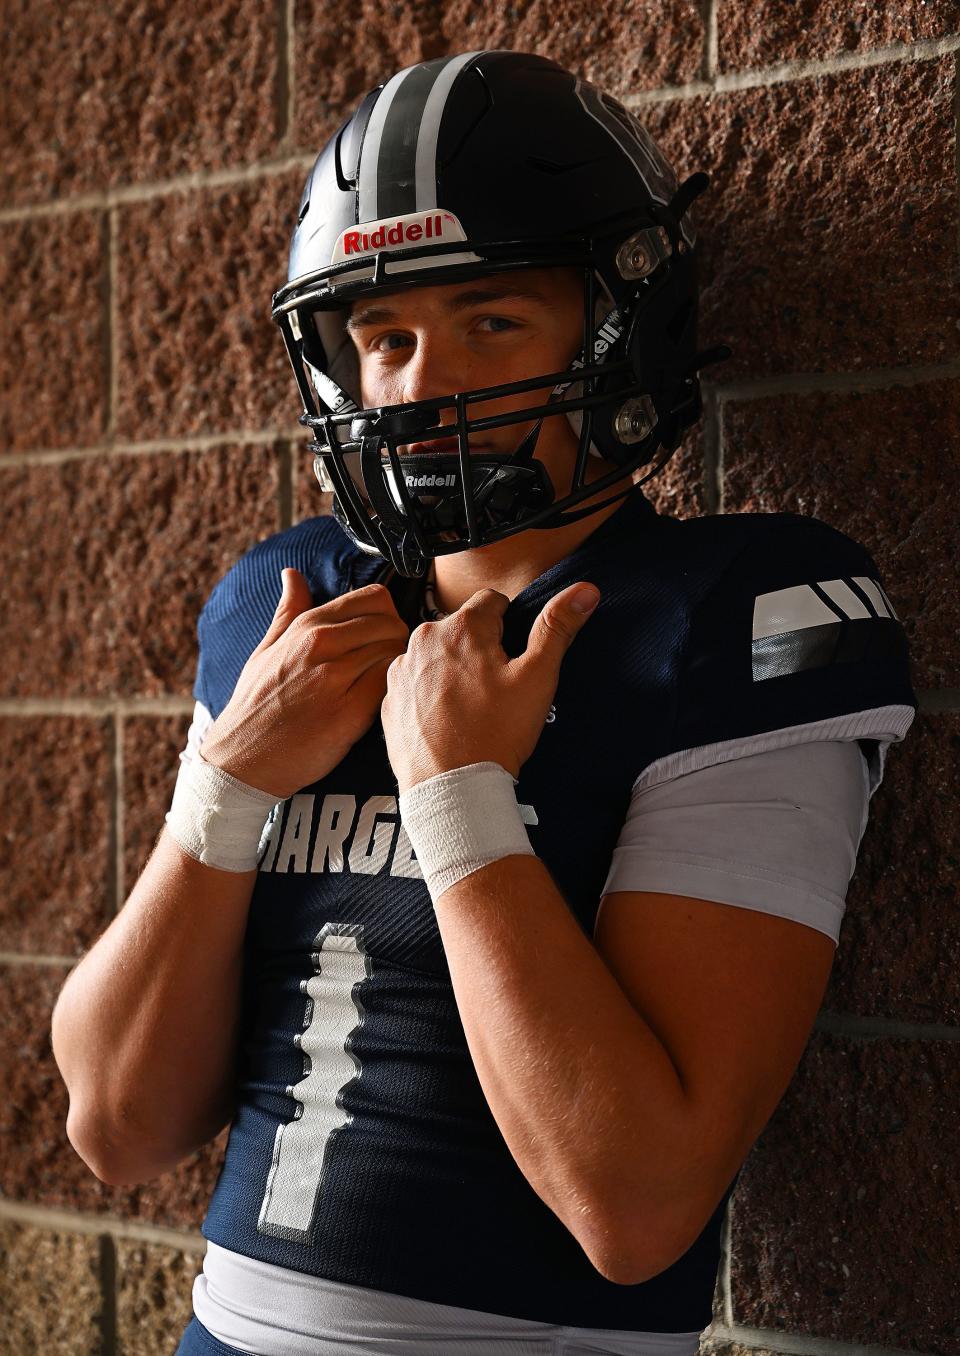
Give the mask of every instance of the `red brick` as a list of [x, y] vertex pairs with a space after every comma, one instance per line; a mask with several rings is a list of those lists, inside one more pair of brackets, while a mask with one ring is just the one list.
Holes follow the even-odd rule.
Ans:
[[203, 1254], [196, 1251], [117, 1239], [117, 1334], [119, 1356], [135, 1356], [139, 1351], [162, 1354], [175, 1352], [184, 1330], [192, 1318], [192, 1288], [194, 1280], [202, 1270]]
[[960, 1069], [954, 1042], [859, 1039], [815, 1032], [787, 1093], [750, 1154], [734, 1194], [732, 1209], [731, 1293], [734, 1325], [816, 1335], [819, 1339], [921, 1351], [956, 1351], [946, 1336], [956, 1332], [956, 1277], [948, 1260], [960, 1251], [960, 1196], [955, 1168], [955, 1146], [960, 1128]]
[[205, 452], [126, 455], [36, 465], [0, 474], [8, 527], [0, 547], [8, 604], [0, 621], [0, 642], [11, 659], [4, 671], [0, 695], [7, 697], [190, 695], [196, 664], [196, 619], [214, 584], [247, 548], [279, 528], [277, 503], [280, 445], [215, 448]]
[[[664, 468], [643, 487], [643, 493], [654, 505], [659, 513], [682, 519], [705, 514], [707, 490], [704, 471], [703, 425], [698, 425], [688, 432], [686, 437]], [[647, 466], [638, 469], [637, 476], [646, 475], [651, 468]]]
[[112, 734], [109, 721], [69, 717], [2, 717], [3, 778], [0, 782], [0, 819], [6, 827], [1, 869], [5, 885], [0, 905], [0, 951], [79, 957], [111, 915], [110, 885], [112, 866]]
[[0, 225], [0, 293], [4, 298], [4, 323], [0, 330], [0, 452], [28, 448], [80, 447], [101, 441], [105, 430], [109, 367], [107, 354], [105, 282], [106, 270], [105, 219], [101, 213], [74, 213]]
[[774, 65], [790, 60], [815, 60], [948, 35], [960, 31], [960, 3], [956, 0], [940, 0], [934, 5], [925, 0], [899, 0], [895, 5], [877, 4], [875, 0], [853, 0], [839, 7], [834, 0], [762, 0], [750, 5], [721, 0], [717, 7], [719, 69], [724, 72], [752, 67]]
[[960, 394], [956, 381], [940, 381], [860, 393], [815, 393], [727, 403], [723, 408], [725, 511], [795, 512], [820, 518], [862, 542], [876, 560], [910, 639], [915, 684], [920, 689], [960, 686], [960, 605], [953, 579], [956, 527], [951, 492], [957, 491], [956, 448], [960, 442]]
[[41, 1352], [55, 1352], [60, 1356], [82, 1356], [101, 1351], [103, 1300], [101, 1284], [101, 1242], [96, 1236], [38, 1227], [0, 1218], [0, 1313], [4, 1314], [4, 1349], [18, 1356]]
[[704, 342], [729, 341], [735, 357], [710, 373], [715, 381], [786, 372], [818, 372], [946, 362], [960, 357], [960, 279], [957, 272], [957, 209], [954, 118], [954, 62], [953, 57], [856, 71], [644, 107], [640, 116], [684, 176], [700, 168], [711, 174], [712, 186], [694, 208], [701, 232]]
[[178, 754], [184, 749], [191, 716], [175, 717], [131, 716], [123, 722], [124, 798], [124, 893], [128, 896], [151, 854], [164, 825], [164, 817], [170, 806], [180, 765]]
[[270, 297], [286, 280], [287, 257], [305, 174], [296, 172], [227, 190], [206, 190], [133, 205], [121, 211], [118, 242], [119, 318], [116, 338], [119, 378], [117, 423], [120, 436], [138, 440], [245, 429], [293, 427], [302, 408], [280, 331], [270, 319]]
[[387, 0], [364, 0], [353, 32], [357, 41], [344, 46], [342, 16], [317, 0], [307, 0], [296, 9], [296, 133], [298, 145], [317, 151], [368, 91], [404, 67], [443, 55], [469, 51], [508, 49], [546, 56], [617, 96], [696, 79], [701, 69], [705, 40], [701, 7], [692, 0], [600, 0], [587, 10], [576, 0], [534, 0], [521, 6], [480, 8], [470, 0], [415, 0], [400, 7]]
[[68, 1095], [50, 1045], [50, 1023], [54, 1004], [69, 971], [57, 966], [0, 966], [0, 1141], [5, 1147], [0, 1159], [0, 1197], [45, 1206], [111, 1214], [174, 1227], [195, 1228], [200, 1224], [221, 1164], [227, 1131], [183, 1162], [177, 1169], [143, 1186], [114, 1188], [99, 1181], [74, 1150], [66, 1136]]
[[827, 1006], [833, 1010], [927, 1024], [957, 1025], [960, 1020], [960, 915], [957, 908], [957, 880], [960, 873], [960, 822], [956, 813], [956, 789], [960, 784], [960, 714], [918, 716], [903, 744], [890, 750], [884, 781], [871, 802], [870, 817], [850, 891]]
[[253, 162], [272, 153], [278, 137], [277, 38], [275, 7], [246, 0], [210, 0], [201, 7], [189, 0], [169, 0], [162, 6], [143, 0], [117, 0], [109, 6], [90, 0], [75, 0], [66, 6], [53, 0], [35, 0], [5, 9], [5, 116], [0, 122], [0, 203], [29, 203], [119, 185], [166, 179], [194, 171]]

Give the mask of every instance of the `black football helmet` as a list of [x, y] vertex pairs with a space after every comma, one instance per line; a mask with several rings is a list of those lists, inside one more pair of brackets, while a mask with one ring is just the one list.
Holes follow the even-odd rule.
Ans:
[[[729, 350], [696, 351], [695, 231], [687, 209], [709, 181], [699, 172], [679, 186], [673, 170], [637, 118], [613, 98], [543, 56], [500, 50], [464, 53], [411, 65], [370, 92], [320, 153], [304, 187], [289, 257], [288, 281], [273, 297], [272, 314], [283, 333], [305, 409], [299, 421], [313, 430], [314, 469], [322, 488], [334, 491], [333, 514], [361, 550], [384, 555], [402, 575], [421, 577], [434, 556], [487, 544], [522, 530], [570, 523], [633, 491], [632, 471], [651, 462], [657, 472], [701, 411], [698, 371]], [[583, 347], [567, 370], [406, 404], [362, 409], [357, 353], [343, 325], [351, 301], [374, 292], [472, 279], [509, 269], [575, 267], [584, 273]], [[567, 416], [580, 440], [570, 487], [562, 496], [534, 452], [544, 417]], [[483, 430], [537, 420], [512, 454], [470, 453], [467, 439]], [[485, 418], [471, 418], [471, 404], [541, 388], [551, 390], [547, 402]], [[398, 455], [398, 446], [454, 435], [458, 452]], [[628, 488], [578, 513], [567, 510], [626, 478]], [[614, 469], [589, 483], [585, 481], [587, 455], [604, 457]]]

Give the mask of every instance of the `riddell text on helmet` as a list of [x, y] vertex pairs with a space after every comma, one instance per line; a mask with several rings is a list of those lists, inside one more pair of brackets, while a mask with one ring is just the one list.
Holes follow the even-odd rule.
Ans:
[[401, 245], [405, 243], [413, 243], [423, 238], [427, 239], [443, 237], [441, 214], [433, 214], [427, 217], [425, 224], [416, 223], [406, 226], [399, 220], [389, 227], [382, 225], [370, 234], [358, 230], [345, 232], [343, 237], [344, 251], [346, 255], [361, 253], [391, 245]]
[[432, 210], [366, 223], [344, 230], [338, 239], [333, 254], [333, 261], [338, 262], [350, 257], [380, 250], [398, 249], [431, 241], [461, 241], [466, 239], [462, 226], [454, 214], [441, 210]]

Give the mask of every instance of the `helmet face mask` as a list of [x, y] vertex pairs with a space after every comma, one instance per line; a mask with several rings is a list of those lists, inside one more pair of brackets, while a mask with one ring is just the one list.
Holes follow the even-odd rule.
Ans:
[[[291, 251], [289, 281], [274, 297], [273, 314], [283, 334], [305, 408], [300, 421], [313, 430], [314, 469], [323, 488], [334, 491], [334, 515], [361, 550], [382, 555], [403, 575], [421, 576], [436, 555], [482, 546], [528, 528], [558, 526], [597, 511], [635, 488], [631, 475], [664, 448], [668, 456], [700, 409], [696, 354], [693, 230], [681, 216], [707, 180], [698, 175], [681, 188], [640, 125], [623, 109], [604, 126], [595, 112], [600, 93], [544, 58], [492, 51], [419, 64], [370, 94], [319, 157], [306, 185]], [[357, 354], [344, 322], [350, 302], [369, 296], [479, 279], [515, 270], [577, 269], [584, 283], [580, 352], [563, 369], [429, 399], [363, 408]], [[539, 162], [528, 153], [545, 139], [567, 147], [571, 170], [598, 188], [573, 230], [557, 231], [534, 170]], [[534, 452], [545, 420], [566, 416], [578, 441], [568, 489], [561, 491]], [[476, 140], [481, 128], [504, 160], [515, 145], [513, 179], [527, 199], [504, 194], [502, 212], [480, 191], [490, 148]], [[417, 185], [403, 183], [402, 164], [384, 157], [393, 117], [419, 117]], [[548, 105], [548, 127], [525, 139], [517, 113], [536, 91]], [[539, 176], [554, 193], [554, 206], [571, 204], [572, 181], [557, 195], [556, 180], [572, 178], [561, 163], [541, 159]], [[471, 451], [491, 430], [525, 424], [511, 452]], [[403, 107], [407, 78], [429, 70], [435, 79], [424, 108]], [[463, 143], [452, 165], [442, 160], [444, 134]], [[372, 218], [368, 213], [387, 204], [420, 209]], [[624, 142], [647, 173], [624, 171]], [[587, 479], [589, 456], [606, 459], [607, 471]], [[594, 504], [599, 492], [626, 480], [627, 490]], [[595, 165], [577, 163], [577, 152], [600, 149]], [[430, 441], [453, 439], [457, 449], [429, 451]], [[435, 160], [435, 174], [425, 173], [424, 137]], [[493, 88], [494, 101], [478, 113], [473, 105]], [[498, 140], [505, 118], [512, 128], [512, 143]], [[465, 202], [472, 218], [463, 222], [453, 208]], [[376, 125], [382, 145], [366, 149]], [[480, 416], [477, 404], [501, 406]], [[398, 452], [420, 442], [429, 450]], [[589, 508], [569, 512], [589, 497]], [[435, 91], [445, 82], [442, 106]]]

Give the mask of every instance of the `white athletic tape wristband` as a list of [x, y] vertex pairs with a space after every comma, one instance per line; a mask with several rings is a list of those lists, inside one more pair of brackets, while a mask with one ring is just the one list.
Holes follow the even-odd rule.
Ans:
[[453, 884], [491, 862], [510, 855], [534, 855], [514, 792], [515, 780], [499, 763], [485, 761], [446, 771], [416, 784], [398, 797], [400, 818], [419, 862], [433, 903]]
[[165, 817], [167, 827], [188, 854], [204, 864], [235, 872], [249, 871], [258, 865], [272, 817], [271, 811], [279, 802], [277, 797], [245, 784], [223, 770], [207, 762], [199, 750], [177, 780], [171, 806]]

